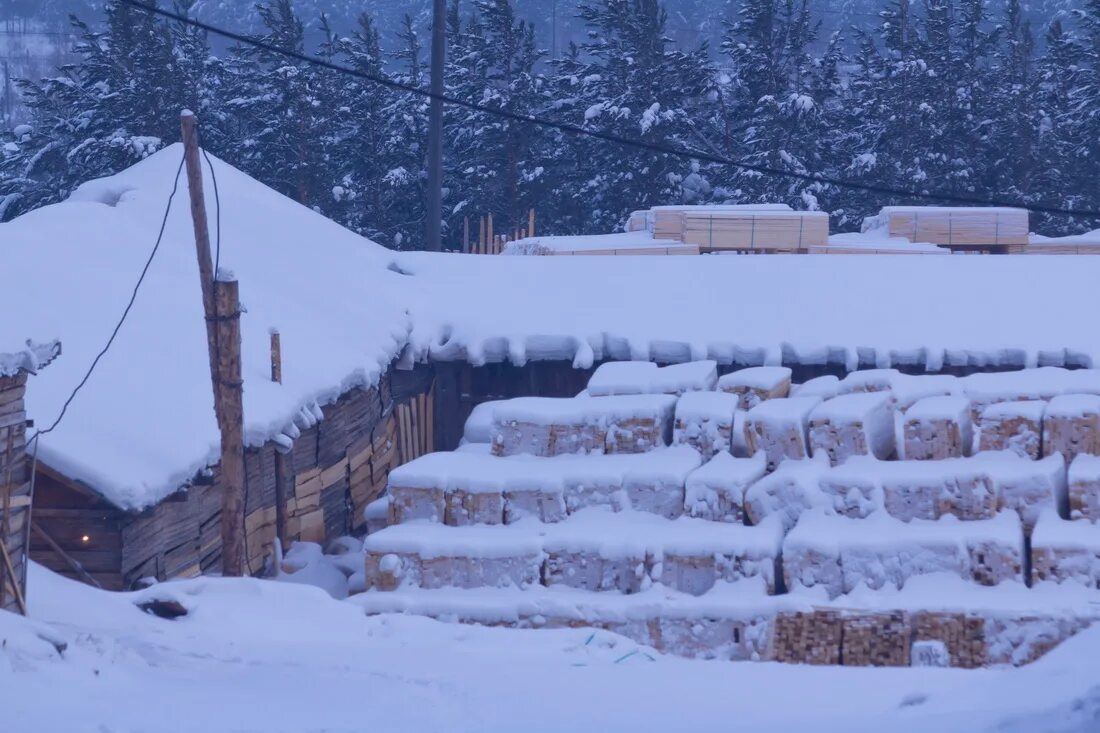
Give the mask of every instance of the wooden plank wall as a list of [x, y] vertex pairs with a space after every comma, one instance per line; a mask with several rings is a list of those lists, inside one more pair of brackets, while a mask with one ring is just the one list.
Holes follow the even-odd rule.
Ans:
[[[278, 525], [277, 499], [280, 461], [285, 467], [285, 537], [288, 542], [303, 541], [321, 542], [365, 528], [364, 508], [384, 492], [390, 469], [412, 456], [434, 449], [434, 432], [430, 428], [434, 402], [431, 396], [434, 372], [426, 367], [395, 379], [400, 393], [392, 389], [390, 375], [384, 376], [376, 388], [350, 390], [332, 404], [321, 408], [323, 419], [303, 430], [288, 452], [272, 442], [246, 451], [245, 545], [248, 572], [259, 575], [269, 572]], [[142, 513], [124, 517], [121, 535], [121, 573], [123, 584], [128, 586], [144, 577], [163, 579], [221, 572], [220, 520], [222, 487], [217, 465], [205, 476], [198, 476], [190, 488]], [[402, 443], [412, 447], [403, 451]]]
[[24, 611], [27, 540], [26, 536], [30, 514], [30, 494], [29, 471], [25, 458], [26, 424], [23, 400], [26, 382], [25, 373], [8, 377], [0, 377], [0, 549], [0, 609], [18, 612]]
[[68, 483], [40, 462], [35, 482], [33, 515], [36, 531], [31, 532], [29, 549], [31, 559], [64, 576], [84, 582], [91, 580], [105, 589], [119, 590], [124, 588], [121, 572], [123, 529], [126, 517], [124, 513], [92, 492]]

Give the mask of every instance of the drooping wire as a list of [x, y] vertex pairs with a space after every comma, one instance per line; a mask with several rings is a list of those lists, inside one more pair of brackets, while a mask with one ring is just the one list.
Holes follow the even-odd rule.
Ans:
[[834, 186], [840, 188], [903, 198], [984, 206], [1020, 208], [1038, 213], [1096, 220], [1100, 220], [1100, 211], [1073, 209], [943, 192], [909, 190], [809, 173], [801, 173], [733, 159], [699, 151], [686, 150], [517, 112], [492, 107], [479, 103], [435, 93], [415, 86], [372, 74], [303, 53], [283, 48], [257, 38], [232, 31], [138, 0], [120, 0], [135, 9], [158, 15], [230, 40], [305, 63], [352, 76], [393, 89], [441, 101], [445, 103], [505, 119], [544, 127], [579, 136], [585, 136], [637, 149], [703, 162], [732, 167], [765, 175]]
[[129, 300], [106, 343], [94, 358], [81, 380], [72, 391], [64, 403], [57, 417], [49, 427], [36, 431], [34, 438], [51, 432], [58, 427], [74, 399], [90, 379], [101, 360], [109, 351], [132, 310], [143, 282], [159, 250], [166, 228], [173, 201], [178, 190], [180, 175], [185, 161], [181, 158], [176, 174], [173, 186], [164, 211], [159, 232], [153, 247], [135, 284], [132, 289]]
[[[145, 279], [162, 243], [174, 199], [178, 191], [180, 178], [186, 160], [182, 157], [175, 175], [172, 189], [167, 201], [156, 240], [133, 287], [128, 301], [108, 340], [94, 358], [80, 381], [70, 393], [54, 421], [47, 427], [36, 431], [29, 441], [33, 446], [31, 450], [30, 493], [33, 498], [37, 475], [38, 459], [38, 451], [42, 436], [51, 433], [60, 425], [72, 403], [91, 378], [103, 357], [108, 353], [129, 316]], [[24, 564], [23, 572], [25, 577], [26, 564]], [[26, 531], [31, 531], [29, 522]]]

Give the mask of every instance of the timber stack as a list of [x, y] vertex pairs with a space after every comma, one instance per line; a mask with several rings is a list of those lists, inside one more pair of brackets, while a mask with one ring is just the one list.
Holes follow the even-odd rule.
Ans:
[[28, 345], [26, 350], [14, 354], [0, 353], [0, 609], [26, 614], [26, 585], [29, 539], [32, 523], [31, 511], [33, 484], [27, 453], [27, 427], [24, 399], [28, 376], [47, 365], [60, 354], [60, 343], [53, 343], [37, 346]]

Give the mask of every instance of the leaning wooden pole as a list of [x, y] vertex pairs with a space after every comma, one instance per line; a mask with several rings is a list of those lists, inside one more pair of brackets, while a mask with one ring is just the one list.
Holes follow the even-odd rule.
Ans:
[[181, 128], [207, 334], [209, 359], [214, 396], [214, 407], [221, 435], [221, 456], [220, 471], [224, 494], [221, 521], [223, 573], [228, 576], [243, 575], [244, 549], [244, 494], [245, 478], [243, 454], [243, 420], [238, 289], [235, 281], [217, 282], [211, 256], [198, 137], [197, 119], [192, 112], [185, 110], [181, 115]]
[[228, 576], [244, 575], [245, 547], [245, 473], [243, 431], [243, 383], [242, 378], [239, 288], [237, 280], [219, 279], [214, 282], [215, 301], [218, 337], [218, 369], [215, 389], [220, 391], [221, 413], [219, 420], [221, 435], [221, 469], [224, 487], [221, 527], [223, 546], [223, 573]]

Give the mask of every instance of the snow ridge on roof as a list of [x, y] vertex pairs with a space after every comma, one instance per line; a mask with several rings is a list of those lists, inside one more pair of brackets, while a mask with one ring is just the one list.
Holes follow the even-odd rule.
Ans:
[[10, 353], [0, 353], [0, 377], [10, 377], [22, 372], [34, 374], [52, 362], [61, 352], [61, 345], [59, 340], [43, 343], [35, 343], [28, 340], [24, 349], [18, 352]]

